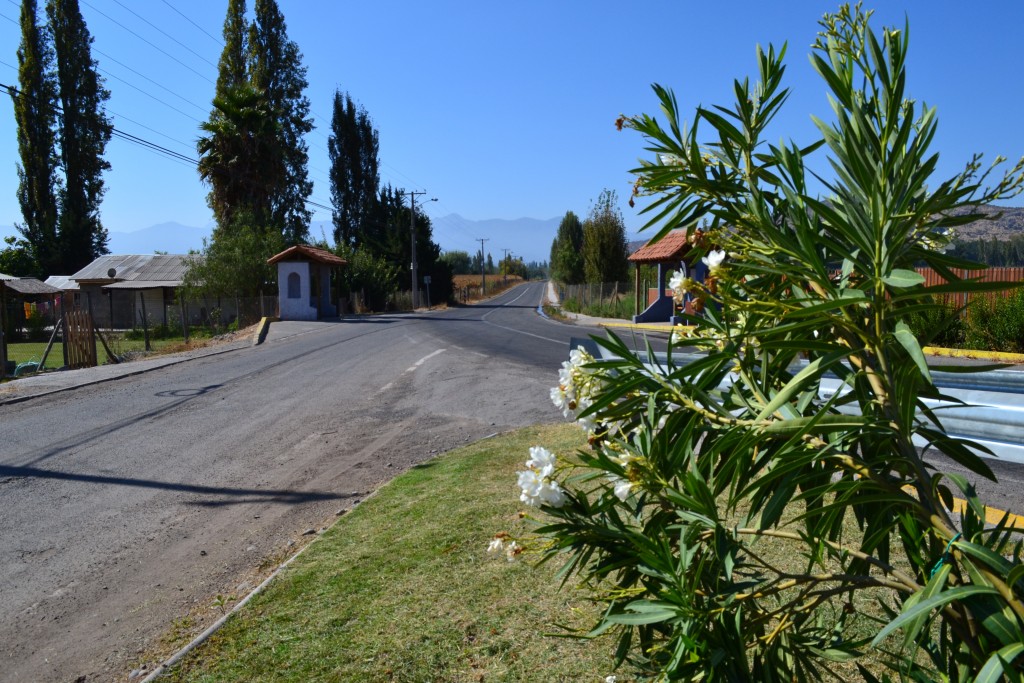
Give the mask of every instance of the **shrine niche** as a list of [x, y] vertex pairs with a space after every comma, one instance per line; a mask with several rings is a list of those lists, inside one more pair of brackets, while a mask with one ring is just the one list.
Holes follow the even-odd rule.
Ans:
[[337, 317], [338, 313], [337, 301], [331, 286], [331, 270], [348, 264], [345, 260], [326, 250], [306, 245], [296, 245], [268, 259], [268, 264], [278, 266], [278, 290], [279, 316], [280, 320], [314, 320]]

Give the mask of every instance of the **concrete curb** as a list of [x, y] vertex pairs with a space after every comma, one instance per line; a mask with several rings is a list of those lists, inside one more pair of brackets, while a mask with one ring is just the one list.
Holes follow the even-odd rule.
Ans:
[[[223, 615], [190, 642], [159, 665], [139, 683], [151, 683], [159, 678], [188, 654], [201, 645], [225, 625], [227, 621], [238, 612], [254, 597], [265, 590], [275, 578], [304, 552], [321, 539], [322, 533], [318, 535], [281, 564], [255, 588], [241, 600], [234, 605], [230, 611]], [[351, 513], [356, 507], [377, 496], [381, 490], [390, 485], [403, 472], [399, 472], [393, 477], [359, 499], [346, 513]], [[326, 527], [325, 531], [331, 529], [341, 521], [344, 517], [339, 517]], [[483, 441], [494, 437], [499, 433], [494, 433], [479, 439]], [[434, 455], [423, 462], [428, 462], [439, 455]]]
[[966, 358], [984, 360], [988, 360], [999, 363], [1005, 363], [1024, 364], [1024, 354], [1004, 352], [970, 350], [966, 349], [949, 349], [937, 347], [925, 347], [921, 350], [927, 355], [941, 356], [957, 358]]
[[277, 317], [266, 316], [261, 319], [253, 336], [252, 346], [256, 346], [262, 344], [266, 339], [270, 326], [271, 322], [277, 322], [281, 319]]
[[219, 355], [239, 350], [246, 347], [236, 346], [231, 348], [223, 349], [179, 359], [158, 365], [143, 368], [114, 376], [91, 380], [68, 386], [61, 387], [40, 392], [18, 396], [13, 396], [8, 398], [0, 397], [0, 406], [18, 403], [55, 394], [135, 376], [156, 370], [176, 365], [193, 360]]
[[[956, 358], [965, 358], [979, 360], [987, 360], [998, 363], [1024, 364], [1024, 354], [1018, 353], [987, 351], [964, 349], [952, 349], [928, 346], [921, 349], [926, 355]], [[608, 329], [624, 329], [660, 332], [668, 334], [674, 331], [675, 327], [663, 324], [640, 324], [624, 322], [600, 322], [597, 327]]]
[[180, 650], [159, 665], [140, 682], [148, 683], [157, 679], [189, 653], [198, 647], [221, 628], [235, 613], [239, 611], [254, 597], [265, 589], [274, 579], [319, 538], [319, 537], [303, 547], [275, 569], [269, 576], [241, 600], [236, 603], [229, 612], [223, 615], [210, 626]]

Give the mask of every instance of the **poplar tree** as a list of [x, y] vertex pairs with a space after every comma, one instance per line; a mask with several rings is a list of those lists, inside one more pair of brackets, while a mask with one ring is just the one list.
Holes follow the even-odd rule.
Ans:
[[107, 253], [107, 232], [100, 220], [99, 209], [105, 189], [102, 174], [111, 167], [103, 155], [114, 129], [104, 110], [104, 103], [111, 97], [97, 71], [97, 64], [91, 55], [92, 38], [81, 14], [77, 0], [49, 0], [46, 9], [54, 41], [61, 110], [59, 121], [60, 159], [65, 178], [65, 185], [57, 191], [61, 210], [58, 223], [63, 269], [69, 274], [81, 269], [99, 255]]
[[583, 224], [583, 263], [586, 283], [626, 282], [629, 276], [628, 245], [623, 217], [617, 206], [617, 196], [614, 190], [604, 189]]
[[357, 246], [366, 240], [367, 223], [379, 190], [379, 137], [365, 109], [361, 107], [357, 108], [349, 94], [335, 91], [330, 137], [328, 141], [328, 150], [331, 163], [330, 171], [331, 197], [333, 207], [334, 239], [336, 243]]
[[250, 82], [255, 88], [264, 93], [269, 109], [275, 112], [280, 124], [281, 146], [286, 167], [286, 178], [272, 193], [273, 220], [282, 230], [286, 243], [295, 244], [307, 239], [312, 212], [306, 207], [306, 201], [312, 191], [312, 183], [308, 177], [308, 147], [302, 137], [313, 129], [309, 100], [303, 94], [307, 86], [306, 69], [302, 64], [302, 56], [296, 43], [288, 39], [286, 24], [275, 0], [255, 0], [255, 19], [249, 30]]
[[566, 284], [579, 284], [584, 282], [583, 236], [583, 225], [574, 212], [568, 210], [560, 223], [555, 241], [552, 248], [551, 258], [552, 278]]
[[227, 13], [223, 28], [224, 46], [219, 63], [215, 97], [224, 97], [228, 91], [248, 83], [248, 48], [247, 44], [248, 24], [245, 18], [246, 8], [246, 0], [229, 0]]
[[57, 113], [56, 108], [57, 91], [53, 50], [46, 38], [45, 29], [39, 25], [36, 0], [22, 0], [20, 20], [22, 38], [17, 53], [19, 76], [19, 90], [11, 93], [14, 106], [20, 162], [17, 166], [19, 182], [17, 193], [24, 224], [15, 226], [27, 243], [33, 271], [40, 276], [60, 272], [62, 268], [57, 230], [58, 213], [57, 194], [61, 186], [57, 173], [58, 160], [56, 148]]

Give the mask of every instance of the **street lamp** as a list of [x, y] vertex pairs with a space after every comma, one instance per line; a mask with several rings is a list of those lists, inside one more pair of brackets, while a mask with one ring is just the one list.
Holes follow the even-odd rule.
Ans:
[[[410, 215], [411, 241], [411, 269], [412, 291], [412, 306], [414, 310], [418, 307], [418, 292], [417, 269], [416, 243], [415, 226], [415, 196], [427, 194], [425, 191], [418, 192], [414, 191], [410, 191], [411, 210]], [[425, 201], [439, 201], [436, 197]]]

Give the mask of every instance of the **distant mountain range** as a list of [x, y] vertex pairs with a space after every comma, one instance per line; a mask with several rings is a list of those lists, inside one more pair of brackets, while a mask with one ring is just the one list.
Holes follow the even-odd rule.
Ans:
[[[991, 239], [1004, 240], [1024, 234], [1024, 207], [1007, 207], [981, 206], [980, 212], [993, 217], [1001, 213], [1001, 216], [992, 220], [981, 220], [956, 228], [958, 239], [966, 241], [980, 239]], [[956, 212], [959, 215], [970, 212], [966, 209]]]
[[496, 262], [504, 257], [506, 248], [515, 258], [522, 258], [526, 262], [546, 262], [549, 258], [552, 243], [556, 236], [561, 217], [546, 219], [522, 218], [510, 220], [498, 219], [470, 220], [454, 213], [432, 219], [433, 238], [445, 250], [456, 250], [474, 253], [480, 250], [480, 239], [486, 239], [484, 246], [485, 252], [490, 253]]
[[[542, 219], [527, 218], [471, 220], [454, 213], [433, 219], [433, 239], [445, 250], [462, 250], [472, 253], [479, 248], [479, 239], [486, 239], [485, 248], [496, 261], [503, 257], [505, 248], [527, 261], [548, 261], [551, 244], [555, 237], [561, 217]], [[183, 254], [203, 248], [203, 238], [209, 238], [212, 229], [184, 225], [174, 222], [167, 222], [130, 232], [110, 231], [109, 248], [112, 253], [129, 254], [149, 254], [158, 251]], [[1003, 214], [998, 219], [974, 222], [956, 229], [960, 240], [993, 239], [1006, 240], [1013, 236], [1024, 234], [1024, 207], [1000, 207], [984, 206], [980, 211], [989, 215]], [[332, 225], [328, 220], [311, 223], [310, 234], [312, 240], [330, 239]], [[0, 248], [4, 247], [2, 240], [9, 235], [20, 236], [12, 226], [0, 226]], [[648, 241], [635, 234], [630, 234], [630, 253]]]
[[[174, 254], [184, 254], [192, 250], [200, 250], [203, 245], [203, 239], [209, 237], [212, 230], [182, 225], [172, 221], [151, 226], [137, 231], [125, 232], [110, 231], [108, 246], [111, 252], [117, 254], [151, 254], [158, 251]], [[0, 248], [5, 247], [1, 240], [10, 235], [21, 236], [12, 226], [0, 226]]]
[[[973, 241], [978, 239], [991, 240], [1008, 240], [1015, 236], [1024, 235], [1024, 207], [1007, 207], [981, 206], [978, 211], [992, 218], [972, 222], [955, 229], [958, 241]], [[629, 242], [629, 251], [632, 253], [647, 243], [646, 239]], [[956, 216], [971, 212], [973, 210], [965, 208], [954, 212]]]
[[[555, 237], [560, 218], [542, 220], [530, 218], [473, 220], [454, 214], [432, 219], [433, 239], [445, 250], [462, 250], [471, 252], [479, 248], [478, 238], [486, 238], [485, 249], [497, 261], [504, 256], [504, 249], [508, 249], [517, 257], [523, 257], [525, 261], [548, 261], [551, 244]], [[129, 254], [150, 254], [158, 251], [183, 254], [203, 248], [203, 238], [209, 238], [212, 229], [188, 226], [173, 222], [167, 222], [130, 232], [110, 231], [108, 247], [112, 253]], [[329, 220], [311, 223], [309, 236], [313, 240], [326, 239], [330, 242], [333, 228]], [[0, 248], [4, 247], [3, 238], [10, 235], [20, 236], [12, 226], [0, 226]]]

